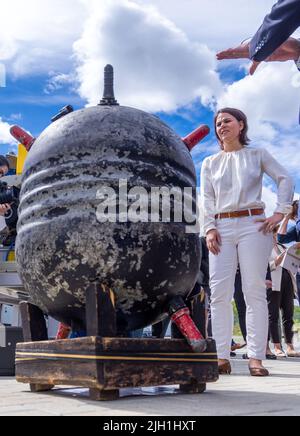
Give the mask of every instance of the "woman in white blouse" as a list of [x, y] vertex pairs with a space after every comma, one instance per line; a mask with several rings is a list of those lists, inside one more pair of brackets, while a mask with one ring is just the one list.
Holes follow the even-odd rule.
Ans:
[[[209, 157], [203, 162], [201, 184], [204, 212], [204, 229], [210, 254], [210, 274], [212, 297], [211, 309], [212, 313], [213, 335], [217, 343], [220, 374], [231, 374], [230, 352], [233, 329], [233, 315], [232, 302], [234, 291], [234, 283], [238, 262], [240, 266], [244, 294], [247, 307], [247, 340], [250, 372], [252, 376], [269, 376], [268, 372], [263, 366], [262, 362], [265, 358], [268, 335], [268, 309], [266, 295], [265, 277], [272, 248], [272, 232], [275, 226], [283, 220], [285, 214], [290, 213], [294, 190], [294, 183], [286, 171], [266, 150], [247, 147], [250, 141], [247, 136], [248, 128], [247, 118], [244, 113], [236, 109], [226, 108], [218, 112], [215, 119], [215, 129], [221, 148], [219, 153]], [[264, 173], [268, 174], [278, 185], [278, 205], [272, 217], [266, 218], [264, 213], [265, 205], [262, 201], [262, 183]]]

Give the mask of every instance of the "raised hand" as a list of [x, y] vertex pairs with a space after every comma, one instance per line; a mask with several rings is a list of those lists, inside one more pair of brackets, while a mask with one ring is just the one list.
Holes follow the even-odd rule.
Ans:
[[[297, 39], [291, 37], [285, 42], [277, 49], [276, 49], [272, 55], [265, 60], [267, 62], [283, 62], [291, 60], [296, 61], [300, 58], [300, 41]], [[217, 54], [217, 60], [234, 59], [250, 59], [250, 49], [249, 51], [250, 41], [240, 44], [239, 46], [222, 51]], [[253, 61], [253, 62], [250, 68], [250, 75], [254, 74], [260, 64], [260, 62]]]
[[249, 59], [250, 57], [249, 47], [250, 43], [249, 42], [245, 42], [234, 48], [230, 48], [221, 52], [217, 53], [217, 60], [234, 59], [244, 59], [242, 58]]
[[[232, 59], [250, 59], [250, 42], [248, 41], [249, 42], [245, 42], [234, 48], [230, 48], [217, 54], [217, 59], [219, 60]], [[260, 63], [260, 62], [253, 61], [253, 62], [250, 68], [250, 75], [253, 75], [258, 67]]]

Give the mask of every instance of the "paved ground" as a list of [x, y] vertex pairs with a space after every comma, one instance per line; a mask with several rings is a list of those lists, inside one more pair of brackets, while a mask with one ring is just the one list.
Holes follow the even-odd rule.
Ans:
[[223, 376], [218, 383], [208, 385], [208, 391], [203, 395], [192, 396], [188, 395], [177, 395], [173, 388], [161, 390], [158, 396], [156, 390], [134, 391], [141, 396], [125, 397], [113, 403], [93, 403], [87, 397], [87, 391], [75, 389], [56, 390], [51, 393], [37, 394], [30, 393], [27, 385], [17, 384], [13, 378], [0, 378], [0, 415], [12, 416], [16, 415], [53, 416], [83, 415], [92, 416], [137, 416], [141, 415], [154, 416], [195, 416], [210, 415], [217, 416], [221, 415], [253, 416], [257, 415], [282, 416], [290, 415], [295, 416], [300, 416], [300, 359], [287, 359], [274, 362], [268, 362], [267, 367], [272, 372], [272, 377], [265, 379], [252, 378], [248, 376], [247, 363], [239, 358], [233, 360], [234, 372], [232, 376]]

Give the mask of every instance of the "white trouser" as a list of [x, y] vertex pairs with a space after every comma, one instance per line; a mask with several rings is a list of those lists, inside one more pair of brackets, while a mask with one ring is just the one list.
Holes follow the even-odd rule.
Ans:
[[216, 256], [210, 253], [211, 304], [213, 336], [216, 341], [219, 359], [230, 360], [230, 354], [234, 320], [232, 304], [236, 271], [239, 262], [242, 280], [242, 287], [247, 307], [247, 341], [249, 358], [264, 360], [266, 356], [266, 350], [268, 335], [268, 310], [266, 292], [266, 276], [268, 263], [272, 248], [272, 234], [265, 235], [257, 230], [262, 224], [254, 221], [266, 216], [258, 216], [217, 220], [217, 227], [222, 239], [221, 253]]

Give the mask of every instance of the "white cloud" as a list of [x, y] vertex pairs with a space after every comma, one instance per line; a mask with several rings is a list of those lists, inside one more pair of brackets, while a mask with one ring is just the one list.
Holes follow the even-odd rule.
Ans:
[[17, 146], [16, 142], [12, 137], [10, 133], [10, 129], [11, 125], [10, 124], [6, 122], [0, 117], [0, 156], [1, 154], [5, 154], [8, 152], [12, 152], [16, 153], [17, 151]]
[[277, 134], [276, 124], [278, 128], [289, 128], [298, 123], [298, 119], [300, 98], [300, 87], [295, 79], [299, 74], [294, 63], [274, 63], [261, 66], [254, 76], [248, 76], [228, 86], [218, 102], [218, 107], [236, 107], [244, 111], [247, 115], [249, 119], [250, 129], [250, 135], [254, 138], [275, 139]]
[[206, 45], [194, 42], [183, 32], [170, 21], [161, 15], [152, 7], [144, 5], [138, 5], [130, 0], [102, 0], [101, 4], [96, 0], [83, 0], [89, 10], [89, 17], [85, 24], [81, 39], [75, 43], [74, 48], [79, 63], [78, 74], [81, 83], [80, 94], [91, 104], [97, 103], [100, 99], [103, 66], [108, 63], [114, 64], [116, 72], [116, 96], [123, 105], [128, 105], [152, 111], [168, 111], [183, 105], [199, 97], [206, 103], [210, 101], [214, 93], [218, 93], [221, 89], [221, 84], [215, 70], [217, 65], [214, 54]]
[[[0, 18], [0, 61], [6, 62], [10, 71], [17, 76], [35, 72], [44, 72], [52, 70], [60, 71], [67, 65], [71, 66], [72, 46], [73, 42], [78, 39], [82, 32], [84, 23], [88, 12], [97, 14], [97, 9], [106, 8], [105, 1], [66, 0], [62, 2], [58, 0], [0, 0], [1, 13]], [[249, 3], [242, 2], [238, 0], [228, 0], [224, 9], [223, 0], [207, 0], [200, 2], [196, 0], [131, 0], [145, 11], [150, 5], [159, 9], [163, 22], [167, 19], [184, 32], [190, 41], [203, 43], [215, 49], [220, 49], [229, 44], [237, 42], [252, 34], [270, 8], [274, 0], [255, 0]], [[124, 17], [122, 28], [126, 33], [130, 29]], [[118, 7], [122, 7], [123, 0], [110, 0]], [[143, 44], [144, 37], [132, 41], [134, 45]]]
[[[219, 50], [231, 46], [235, 45], [254, 34], [261, 24], [264, 17], [270, 10], [276, 0], [227, 0], [225, 4], [223, 0], [151, 0], [151, 4], [157, 7], [161, 14], [167, 17], [171, 20], [187, 34], [191, 40], [198, 41], [206, 44], [215, 50]], [[134, 0], [141, 5], [149, 4], [149, 0]]]
[[44, 92], [47, 94], [51, 94], [58, 91], [66, 86], [74, 86], [74, 83], [76, 80], [74, 75], [61, 73], [50, 73], [50, 78], [47, 82], [46, 87], [45, 85]]
[[[82, 32], [87, 13], [101, 8], [105, 9], [105, 0], [92, 1], [80, 0], [28, 0], [0, 0], [1, 13], [0, 18], [0, 60], [6, 63], [11, 73], [17, 76], [30, 73], [46, 72], [51, 70], [60, 71], [67, 66], [71, 67], [72, 43], [79, 38]], [[225, 8], [223, 0], [132, 0], [132, 3], [145, 10], [150, 6], [157, 8], [164, 20], [167, 19], [186, 34], [188, 39], [194, 43], [203, 43], [213, 49], [218, 50], [237, 43], [255, 32], [266, 13], [270, 10], [274, 0], [254, 0], [250, 2], [238, 0], [227, 0]], [[126, 32], [131, 30], [124, 18], [122, 29]], [[132, 41], [134, 45], [143, 44], [144, 37]], [[111, 0], [117, 6], [122, 6], [123, 0]]]
[[2, 143], [3, 144], [12, 144], [15, 142], [10, 134], [10, 128], [12, 126], [8, 123], [2, 120], [1, 116], [0, 118], [0, 147]]
[[10, 120], [8, 121], [19, 122], [23, 119], [22, 113], [14, 113], [10, 115], [8, 119]]
[[275, 159], [279, 162], [288, 170], [295, 180], [299, 179], [300, 158], [299, 153], [299, 144], [300, 146], [299, 137], [299, 126], [295, 126], [295, 128], [293, 128], [288, 131], [278, 131], [276, 138], [272, 141], [262, 140], [257, 140], [258, 145], [265, 148], [275, 157]]
[[266, 215], [268, 216], [272, 216], [277, 206], [277, 194], [273, 191], [271, 186], [266, 185], [266, 186], [263, 187], [263, 192], [262, 199], [263, 201], [266, 205]]
[[84, 19], [85, 9], [79, 0], [66, 0], [62, 2], [58, 0], [0, 0], [1, 13], [0, 18], [0, 61], [4, 62], [8, 69], [8, 73], [17, 76], [26, 74], [47, 73], [51, 70], [61, 70], [71, 65], [72, 45], [75, 39], [79, 37], [82, 30], [82, 23]]

